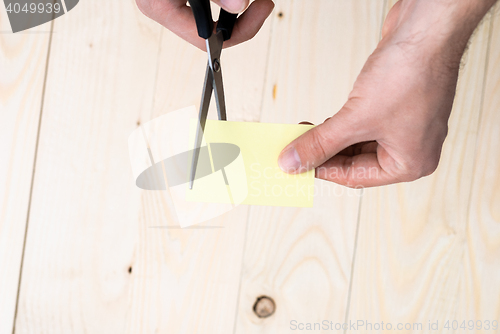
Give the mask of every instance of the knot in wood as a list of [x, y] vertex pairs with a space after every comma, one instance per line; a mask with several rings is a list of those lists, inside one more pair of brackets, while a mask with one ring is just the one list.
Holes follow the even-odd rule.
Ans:
[[274, 300], [271, 298], [267, 296], [259, 296], [256, 300], [255, 305], [254, 303], [253, 309], [254, 313], [260, 318], [265, 318], [271, 316], [275, 311], [276, 306]]

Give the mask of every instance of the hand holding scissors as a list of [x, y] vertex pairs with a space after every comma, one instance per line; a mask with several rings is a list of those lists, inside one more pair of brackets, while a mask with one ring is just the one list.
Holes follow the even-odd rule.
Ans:
[[[205, 50], [205, 43], [198, 35], [194, 16], [192, 11], [187, 4], [187, 0], [136, 0], [138, 7], [145, 15], [161, 24], [174, 33], [185, 40], [203, 50]], [[255, 0], [249, 6], [249, 0], [212, 0], [217, 4], [230, 13], [242, 13], [235, 23], [233, 34], [231, 39], [224, 42], [223, 48], [230, 47], [246, 41], [254, 37], [274, 8], [274, 4], [272, 0]]]

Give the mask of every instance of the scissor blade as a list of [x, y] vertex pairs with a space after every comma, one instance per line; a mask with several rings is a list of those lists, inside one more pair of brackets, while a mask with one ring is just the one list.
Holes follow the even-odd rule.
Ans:
[[197, 129], [195, 145], [192, 162], [189, 188], [192, 190], [196, 172], [196, 168], [198, 164], [199, 154], [209, 107], [212, 90], [214, 90], [219, 120], [227, 120], [226, 112], [222, 79], [222, 73], [220, 63], [220, 58], [223, 42], [223, 34], [221, 30], [215, 34], [212, 34], [206, 41], [206, 45], [208, 57], [208, 61], [202, 98], [199, 115], [199, 125]]
[[223, 37], [222, 32], [217, 32], [219, 33], [212, 34], [211, 38], [206, 39], [206, 45], [209, 63], [211, 68], [213, 69], [213, 66], [214, 60], [219, 58], [221, 54], [223, 43]]
[[192, 189], [199, 157], [201, 145], [207, 117], [211, 96], [213, 88], [213, 80], [212, 71], [209, 64], [207, 64], [204, 86], [202, 93], [202, 97], [200, 105], [197, 128], [196, 133], [195, 144], [193, 152], [193, 156], [191, 166], [191, 171], [190, 178], [189, 189]]
[[221, 66], [220, 57], [222, 49], [223, 41], [223, 35], [222, 30], [211, 36], [207, 41], [207, 50], [209, 57], [209, 63], [213, 73], [213, 84], [219, 120], [227, 120], [223, 85], [222, 76], [222, 70]]
[[225, 101], [223, 85], [221, 69], [219, 72], [215, 72], [213, 73], [214, 81], [214, 90], [217, 108], [218, 114], [218, 119], [221, 120], [226, 121], [227, 119]]

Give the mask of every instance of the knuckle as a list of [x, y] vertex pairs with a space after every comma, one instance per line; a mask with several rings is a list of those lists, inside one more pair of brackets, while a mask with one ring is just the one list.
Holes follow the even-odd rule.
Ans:
[[144, 15], [149, 16], [150, 11], [150, 0], [136, 0], [136, 3], [139, 9]]
[[136, 4], [140, 11], [144, 14], [144, 10], [145, 2], [144, 0], [135, 0]]
[[242, 43], [247, 41], [251, 39], [256, 35], [258, 31], [250, 30], [244, 30], [240, 32], [239, 33], [239, 39], [240, 39], [239, 43]]
[[431, 175], [437, 168], [439, 163], [439, 158], [422, 156], [418, 161], [411, 161], [407, 160], [396, 164], [397, 168], [397, 173], [398, 177], [401, 181], [406, 182], [414, 181], [423, 177]]
[[430, 175], [435, 172], [437, 168], [439, 163], [439, 157], [437, 158], [433, 158], [427, 159], [425, 164], [421, 167], [421, 177], [429, 176]]
[[416, 180], [420, 177], [420, 173], [418, 169], [417, 169], [415, 165], [412, 165], [406, 162], [396, 162], [396, 170], [394, 174], [396, 175], [396, 179], [401, 182], [410, 182]]
[[167, 3], [157, 0], [135, 0], [138, 7], [141, 12], [148, 17], [152, 19], [157, 20], [155, 18], [159, 15], [163, 16], [167, 16], [171, 11], [171, 6], [168, 5], [168, 1]]
[[311, 136], [308, 147], [305, 148], [310, 152], [317, 158], [323, 162], [327, 160], [328, 157], [326, 153], [326, 145], [328, 145], [327, 141], [324, 136], [321, 135], [320, 131], [318, 131], [318, 128], [314, 128], [314, 129], [310, 131]]

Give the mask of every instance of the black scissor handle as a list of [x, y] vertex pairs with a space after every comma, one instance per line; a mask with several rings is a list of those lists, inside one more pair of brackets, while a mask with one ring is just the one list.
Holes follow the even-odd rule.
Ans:
[[217, 25], [217, 32], [222, 31], [224, 41], [229, 40], [231, 36], [233, 28], [237, 18], [237, 14], [233, 14], [228, 12], [223, 9], [220, 10], [219, 19]]
[[193, 12], [197, 26], [198, 34], [201, 38], [206, 39], [210, 38], [213, 32], [214, 24], [212, 17], [210, 6], [210, 0], [188, 0]]
[[[212, 17], [210, 5], [210, 0], [188, 0], [193, 12], [197, 26], [198, 34], [201, 38], [206, 39], [210, 38], [213, 32], [214, 27], [214, 23]], [[237, 18], [237, 14], [233, 14], [221, 9], [220, 11], [218, 24], [217, 25], [217, 32], [222, 31], [223, 36], [225, 41], [231, 38], [232, 31]]]

